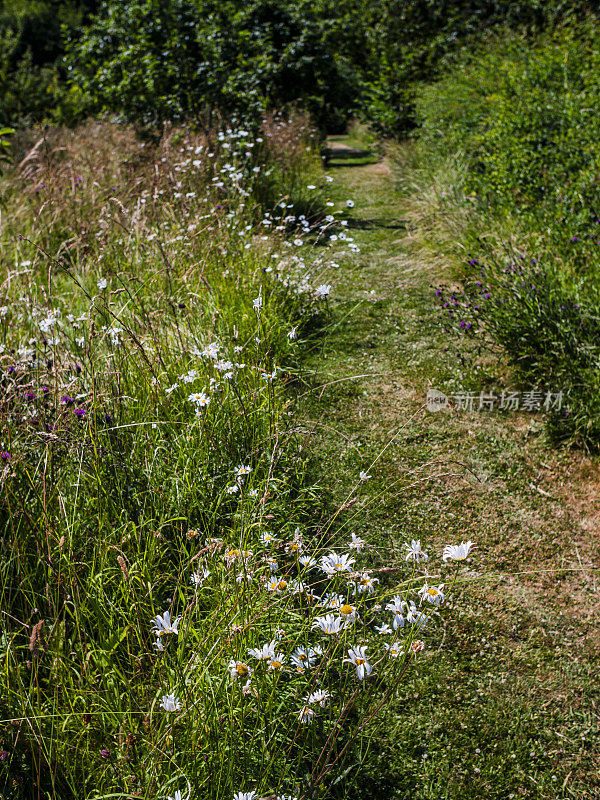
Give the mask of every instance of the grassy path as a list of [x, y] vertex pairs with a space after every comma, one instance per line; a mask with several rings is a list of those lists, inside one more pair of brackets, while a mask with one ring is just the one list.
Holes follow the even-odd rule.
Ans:
[[324, 433], [317, 441], [318, 454], [327, 464], [332, 506], [347, 496], [361, 469], [374, 476], [361, 489], [355, 504], [343, 514], [357, 518], [374, 548], [374, 562], [385, 565], [403, 558], [402, 543], [420, 538], [424, 547], [438, 554], [444, 544], [472, 538], [477, 544], [470, 574], [435, 648], [431, 648], [374, 739], [365, 778], [353, 791], [353, 796], [439, 800], [443, 798], [600, 798], [598, 719], [598, 579], [597, 572], [600, 523], [600, 473], [597, 462], [580, 453], [555, 451], [546, 445], [540, 415], [493, 412], [426, 412], [423, 402], [429, 386], [457, 392], [472, 378], [469, 350], [444, 333], [444, 320], [433, 299], [436, 286], [452, 282], [450, 271], [413, 250], [404, 201], [395, 191], [390, 164], [363, 151], [348, 149], [347, 138], [331, 140], [332, 197], [355, 202], [350, 232], [362, 251], [351, 266], [342, 265], [335, 288], [333, 329], [315, 362], [320, 380], [311, 411]]

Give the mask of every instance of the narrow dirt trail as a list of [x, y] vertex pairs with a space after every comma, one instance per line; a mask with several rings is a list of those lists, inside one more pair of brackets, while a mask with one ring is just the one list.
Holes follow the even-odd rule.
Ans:
[[600, 650], [596, 621], [600, 601], [592, 567], [599, 562], [600, 503], [598, 463], [580, 453], [560, 451], [547, 447], [540, 415], [492, 412], [427, 412], [423, 404], [429, 386], [455, 393], [466, 387], [468, 353], [445, 330], [445, 318], [435, 302], [435, 287], [452, 277], [413, 251], [404, 200], [396, 190], [390, 162], [376, 160], [367, 149], [352, 148], [343, 136], [331, 142], [328, 171], [333, 177], [331, 196], [337, 203], [354, 200], [348, 231], [362, 251], [352, 260], [340, 258], [339, 279], [334, 283], [333, 324], [316, 366], [320, 390], [311, 411], [325, 433], [317, 438], [317, 454], [326, 462], [333, 504], [346, 497], [361, 470], [368, 470], [373, 479], [363, 484], [348, 515], [373, 547], [374, 566], [402, 561], [404, 542], [419, 538], [438, 563], [442, 545], [471, 539], [478, 544], [458, 600], [417, 678], [397, 701], [396, 712], [379, 732], [376, 747], [385, 766], [368, 791], [378, 792], [383, 781], [389, 796], [431, 800], [439, 798], [600, 798], [600, 778], [590, 784], [589, 775], [599, 773], [598, 715], [588, 702], [600, 702], [600, 692], [595, 678]]

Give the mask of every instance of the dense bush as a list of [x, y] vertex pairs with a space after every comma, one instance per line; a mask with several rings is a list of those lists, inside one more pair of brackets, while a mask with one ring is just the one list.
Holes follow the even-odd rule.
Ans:
[[63, 39], [64, 31], [80, 28], [97, 4], [95, 0], [7, 0], [0, 4], [0, 122], [25, 124], [44, 119], [70, 119], [79, 112], [78, 99], [67, 89], [65, 72], [62, 58], [64, 50]]
[[495, 0], [436, 0], [382, 0], [377, 6], [377, 12], [369, 29], [370, 39], [370, 69], [366, 76], [366, 85], [361, 101], [364, 113], [371, 124], [384, 134], [402, 134], [415, 125], [415, 97], [418, 85], [435, 79], [439, 74], [458, 62], [469, 52], [481, 53], [481, 42], [495, 30], [507, 28], [521, 30], [529, 37], [546, 28], [557, 26], [568, 14], [591, 10], [586, 2], [555, 0], [522, 0], [508, 3]]
[[463, 330], [489, 337], [503, 346], [520, 380], [531, 388], [551, 385], [566, 392], [568, 411], [549, 416], [553, 435], [596, 444], [600, 441], [600, 408], [597, 401], [600, 366], [600, 296], [597, 291], [600, 266], [598, 211], [600, 204], [600, 127], [593, 109], [600, 86], [599, 53], [600, 38], [593, 24], [545, 36], [532, 45], [514, 35], [478, 52], [435, 84], [421, 89], [417, 103], [420, 127], [416, 140], [417, 162], [440, 165], [450, 156], [459, 167], [435, 190], [437, 211], [445, 220], [437, 225], [454, 226], [453, 236], [459, 235], [461, 247], [472, 253], [463, 272], [467, 293], [457, 305], [470, 314], [468, 324], [462, 316]]
[[258, 117], [265, 108], [282, 108], [292, 103], [306, 108], [321, 127], [340, 127], [355, 104], [360, 86], [358, 71], [348, 53], [352, 43], [354, 53], [360, 52], [360, 36], [341, 35], [340, 29], [346, 19], [340, 12], [330, 21], [318, 13], [320, 7], [304, 2], [255, 0], [245, 3], [181, 0], [136, 0], [126, 3], [107, 1], [83, 35], [74, 38], [69, 47], [71, 80], [84, 90], [94, 110], [118, 111], [131, 121], [152, 124], [167, 119], [209, 119], [215, 110], [230, 117], [236, 113], [246, 119]]
[[419, 135], [440, 152], [461, 149], [468, 155], [470, 166], [467, 190], [476, 193], [496, 207], [504, 206], [522, 214], [554, 219], [574, 235], [580, 227], [586, 228], [600, 206], [600, 127], [595, 109], [600, 61], [600, 38], [594, 26], [582, 30], [570, 29], [542, 40], [533, 48], [517, 37], [480, 54], [463, 68], [454, 71], [450, 79], [423, 89], [418, 103]]

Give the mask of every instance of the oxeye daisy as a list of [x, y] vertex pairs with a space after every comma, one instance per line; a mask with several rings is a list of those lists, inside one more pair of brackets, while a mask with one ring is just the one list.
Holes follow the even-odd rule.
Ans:
[[253, 671], [245, 662], [235, 660], [231, 660], [228, 667], [230, 674], [232, 678], [236, 679], [251, 678]]
[[350, 550], [356, 550], [357, 553], [360, 553], [365, 544], [365, 540], [358, 536], [354, 532], [351, 535], [351, 541], [348, 546]]
[[269, 556], [265, 558], [265, 562], [267, 563], [269, 567], [271, 572], [275, 572], [278, 570], [279, 564], [276, 558], [272, 556]]
[[398, 657], [404, 653], [404, 648], [397, 642], [390, 644], [386, 644], [384, 645], [386, 649], [389, 656], [394, 658]]
[[357, 607], [349, 603], [344, 603], [339, 607], [339, 612], [343, 619], [348, 623], [354, 622], [357, 618]]
[[256, 796], [255, 790], [250, 792], [238, 792], [233, 795], [233, 800], [255, 800]]
[[347, 554], [341, 554], [331, 553], [328, 555], [321, 558], [321, 569], [329, 578], [341, 573], [350, 571], [355, 560]]
[[160, 705], [165, 711], [171, 712], [178, 711], [181, 709], [181, 703], [179, 699], [173, 694], [163, 695]]
[[392, 601], [386, 604], [386, 610], [390, 610], [394, 612], [393, 627], [395, 631], [399, 627], [404, 627], [405, 621], [404, 612], [408, 607], [407, 603], [398, 596], [394, 596]]
[[465, 560], [468, 556], [473, 546], [473, 542], [469, 541], [463, 542], [459, 545], [448, 545], [444, 548], [443, 555], [443, 561], [447, 562], [448, 560], [459, 561]]
[[188, 398], [189, 402], [195, 404], [197, 408], [203, 408], [207, 406], [210, 402], [211, 397], [203, 392], [191, 393]]
[[328, 703], [331, 696], [327, 690], [319, 689], [309, 694], [306, 698], [306, 704], [311, 705], [317, 704], [324, 708]]
[[422, 600], [435, 606], [439, 606], [445, 601], [445, 593], [443, 592], [444, 584], [440, 584], [438, 587], [430, 586], [426, 583], [419, 591]]
[[315, 711], [309, 706], [304, 706], [297, 714], [300, 723], [305, 724], [309, 724], [312, 722], [315, 715]]
[[317, 617], [312, 624], [312, 628], [317, 629], [328, 635], [335, 635], [341, 632], [345, 626], [345, 620], [340, 617], [335, 617], [332, 615], [327, 615], [322, 617]]
[[357, 646], [348, 650], [348, 658], [343, 661], [354, 664], [356, 668], [357, 677], [362, 681], [366, 676], [370, 675], [372, 671], [372, 667], [368, 661], [368, 658], [366, 654], [366, 646]]
[[206, 578], [210, 576], [210, 570], [202, 570], [197, 572], [193, 572], [190, 577], [190, 582], [198, 588], [202, 588], [201, 587]]
[[379, 578], [373, 578], [368, 572], [363, 572], [354, 580], [350, 582], [353, 588], [354, 593], [365, 593], [374, 594], [375, 590], [375, 584], [379, 582]]
[[170, 611], [166, 611], [163, 615], [157, 615], [154, 619], [154, 631], [158, 637], [166, 634], [178, 634], [178, 627], [181, 617], [178, 617], [171, 623]]
[[282, 594], [288, 587], [288, 583], [284, 578], [280, 577], [274, 577], [268, 581], [266, 585], [267, 591], [272, 592], [276, 594]]
[[281, 671], [285, 665], [286, 659], [284, 654], [280, 653], [275, 653], [269, 661], [268, 666], [268, 671]]
[[248, 465], [241, 465], [236, 468], [236, 471], [237, 477], [244, 476], [250, 474], [252, 471], [252, 467]]
[[380, 626], [374, 626], [374, 629], [381, 635], [387, 635], [391, 633], [392, 633], [392, 629], [389, 624], [385, 623], [384, 623]]
[[416, 562], [424, 561], [428, 561], [428, 556], [421, 548], [420, 540], [412, 540], [409, 545], [407, 542], [404, 546], [407, 552], [405, 557], [407, 561], [412, 560]]
[[273, 641], [269, 643], [264, 645], [260, 648], [248, 648], [248, 654], [260, 660], [268, 660], [272, 658], [275, 653], [276, 643], [277, 642]]

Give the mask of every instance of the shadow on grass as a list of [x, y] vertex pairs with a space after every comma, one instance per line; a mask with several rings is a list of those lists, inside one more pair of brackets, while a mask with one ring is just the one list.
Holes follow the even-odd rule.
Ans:
[[394, 230], [405, 230], [408, 224], [407, 220], [387, 218], [368, 218], [354, 219], [350, 218], [348, 222], [348, 229], [363, 230], [367, 230], [380, 228]]
[[380, 159], [372, 150], [347, 147], [327, 147], [322, 150], [323, 161], [325, 168], [345, 167], [356, 166], [363, 166], [374, 163], [377, 163]]

